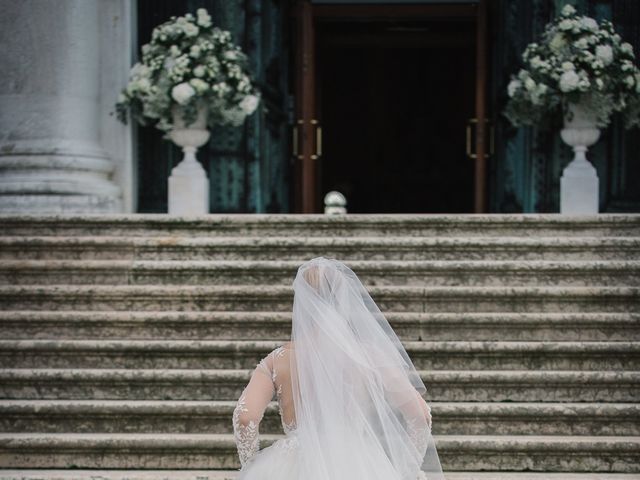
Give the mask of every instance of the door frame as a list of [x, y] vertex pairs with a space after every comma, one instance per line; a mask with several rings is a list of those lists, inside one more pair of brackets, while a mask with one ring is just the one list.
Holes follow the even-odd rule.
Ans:
[[[380, 4], [314, 4], [309, 0], [294, 0], [291, 12], [294, 39], [294, 89], [295, 117], [292, 132], [293, 192], [292, 211], [296, 213], [318, 213], [322, 207], [316, 191], [316, 162], [321, 160], [321, 126], [318, 119], [316, 95], [316, 22], [346, 17], [431, 19], [436, 18], [476, 18], [476, 81], [475, 118], [471, 119], [470, 128], [476, 129], [473, 142], [474, 152], [468, 152], [474, 163], [474, 213], [487, 212], [487, 174], [486, 169], [488, 150], [486, 142], [487, 134], [487, 4], [488, 0], [481, 0], [472, 4], [406, 4], [402, 5]], [[470, 129], [467, 135], [471, 144]]]

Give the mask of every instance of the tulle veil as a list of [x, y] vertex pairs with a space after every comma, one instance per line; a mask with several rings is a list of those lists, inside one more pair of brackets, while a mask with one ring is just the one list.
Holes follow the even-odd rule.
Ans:
[[294, 296], [291, 340], [293, 348], [290, 363], [301, 471], [300, 478], [306, 480], [444, 480], [443, 474], [428, 420], [428, 406], [421, 396], [426, 392], [425, 386], [404, 348], [388, 322], [354, 272], [341, 261], [318, 256], [301, 265], [293, 282]]

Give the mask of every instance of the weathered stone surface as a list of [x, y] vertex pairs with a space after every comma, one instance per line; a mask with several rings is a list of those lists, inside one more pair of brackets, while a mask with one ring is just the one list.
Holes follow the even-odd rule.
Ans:
[[20, 259], [73, 260], [99, 260], [103, 259], [128, 260], [239, 261], [300, 261], [320, 255], [338, 258], [348, 261], [413, 261], [450, 260], [454, 261], [557, 260], [632, 260], [640, 257], [640, 240], [634, 237], [537, 237], [486, 237], [442, 236], [416, 237], [398, 236], [300, 237], [283, 236], [197, 237], [186, 234], [182, 236], [149, 237], [145, 236], [9, 236], [0, 238], [0, 258], [10, 260]]
[[[0, 431], [63, 433], [69, 431], [84, 433], [101, 432], [130, 433], [231, 433], [231, 416], [236, 401], [110, 400], [0, 400]], [[452, 435], [462, 432], [471, 435], [518, 435], [524, 432], [535, 435], [607, 435], [640, 436], [640, 425], [637, 421], [640, 415], [640, 405], [632, 403], [584, 403], [484, 402], [431, 402], [434, 421], [434, 433]], [[282, 430], [276, 402], [271, 402], [260, 426], [260, 432], [280, 434]]]
[[568, 215], [548, 214], [437, 214], [433, 215], [417, 214], [351, 214], [344, 216], [330, 216], [319, 214], [212, 214], [199, 217], [185, 217], [150, 214], [106, 215], [0, 215], [0, 222], [6, 235], [19, 236], [72, 235], [149, 236], [188, 236], [195, 237], [256, 236], [321, 237], [332, 238], [350, 236], [386, 236], [425, 237], [440, 236], [485, 237], [556, 237], [560, 235], [575, 237], [613, 236], [618, 237], [640, 236], [640, 216], [633, 214]]
[[[23, 286], [2, 285], [0, 289], [0, 308], [4, 310], [28, 309], [33, 310], [134, 310], [155, 311], [160, 303], [164, 309], [179, 311], [286, 311], [292, 308], [293, 293], [291, 286], [249, 285], [223, 286], [181, 285], [177, 286], [155, 285], [32, 285]], [[638, 313], [640, 307], [640, 287], [486, 287], [444, 286], [423, 287], [415, 286], [376, 286], [367, 289], [382, 311], [411, 312], [620, 312]]]
[[[80, 469], [66, 470], [59, 470], [43, 469], [41, 470], [0, 470], [0, 480], [170, 480], [233, 480], [237, 478], [238, 470], [84, 470]], [[546, 472], [542, 473], [510, 472], [457, 472], [447, 471], [447, 480], [638, 480], [640, 475], [619, 473], [599, 473], [595, 474], [581, 473], [577, 474], [567, 473], [554, 473]]]
[[[291, 329], [291, 312], [147, 311], [48, 311], [44, 310], [0, 311], [0, 337], [8, 339], [81, 339], [92, 338], [113, 339], [167, 339], [233, 340], [256, 339], [283, 341], [289, 337]], [[384, 312], [398, 336], [406, 340], [482, 341], [640, 341], [640, 314], [599, 312], [588, 313], [524, 312], [418, 312]]]
[[[554, 215], [353, 215], [331, 218], [318, 215], [210, 215], [193, 219], [160, 215], [0, 217], [0, 480], [125, 480], [199, 479], [233, 479], [238, 461], [231, 435], [231, 413], [258, 359], [290, 337], [293, 276], [300, 262], [318, 254], [343, 259], [358, 273], [404, 343], [427, 387], [440, 454], [449, 480], [627, 480], [640, 477], [640, 346], [640, 214], [570, 217]], [[276, 405], [271, 403], [261, 426], [265, 446], [282, 432]]]
[[[217, 469], [239, 467], [232, 436], [223, 434], [175, 434], [162, 436], [154, 434], [19, 434], [0, 434], [0, 464], [10, 468], [67, 468], [73, 466], [77, 468], [152, 468]], [[640, 437], [601, 437], [525, 436], [436, 436], [436, 443], [444, 468], [454, 470], [482, 470], [493, 466], [505, 470], [609, 472], [612, 466], [619, 472], [633, 472], [640, 457]], [[260, 443], [264, 448], [283, 436], [263, 435]]]
[[[131, 285], [290, 285], [300, 261], [274, 261], [144, 260], [140, 261], [118, 260], [1, 260], [0, 265], [0, 284], [11, 285], [54, 284]], [[356, 260], [348, 263], [368, 287], [377, 286], [531, 286], [546, 285], [569, 286], [640, 286], [640, 261], [541, 261], [537, 260], [517, 261], [476, 261], [435, 260], [425, 261], [364, 261]]]
[[[0, 368], [117, 368], [172, 369], [195, 368], [204, 369], [219, 368], [232, 369], [253, 368], [266, 354], [286, 341], [198, 340], [0, 340]], [[640, 344], [636, 342], [528, 342], [419, 341], [405, 341], [404, 345], [417, 368], [428, 370], [485, 370], [490, 369], [507, 370], [511, 369], [550, 370], [640, 370]]]
[[[237, 399], [250, 376], [252, 370], [218, 369], [201, 370], [197, 369], [28, 369], [0, 369], [0, 397], [10, 399], [81, 399], [85, 398], [114, 399], [229, 400]], [[492, 371], [464, 370], [437, 370], [433, 371], [420, 371], [421, 377], [428, 387], [427, 398], [433, 401], [511, 401], [560, 402], [578, 401], [583, 402], [634, 402], [640, 394], [640, 372], [560, 371], [538, 371], [518, 370]]]

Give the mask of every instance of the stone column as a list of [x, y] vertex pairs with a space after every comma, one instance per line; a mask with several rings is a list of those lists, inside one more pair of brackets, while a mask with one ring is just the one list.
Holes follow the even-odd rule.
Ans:
[[[101, 145], [100, 59], [100, 31], [99, 2], [95, 0], [0, 0], [0, 64], [4, 70], [0, 84], [0, 212], [33, 213], [122, 212], [121, 189], [111, 180], [115, 165]], [[115, 56], [123, 52], [114, 51]]]

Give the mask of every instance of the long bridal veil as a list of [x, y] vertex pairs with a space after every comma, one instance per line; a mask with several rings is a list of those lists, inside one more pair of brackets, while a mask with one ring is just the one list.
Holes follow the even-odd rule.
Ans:
[[444, 480], [434, 441], [431, 435], [429, 408], [421, 396], [426, 392], [425, 386], [397, 336], [354, 272], [340, 261], [319, 256], [301, 265], [293, 282], [294, 292], [292, 332], [291, 378], [296, 419], [301, 471], [300, 478], [311, 480], [365, 479], [370, 480]]

